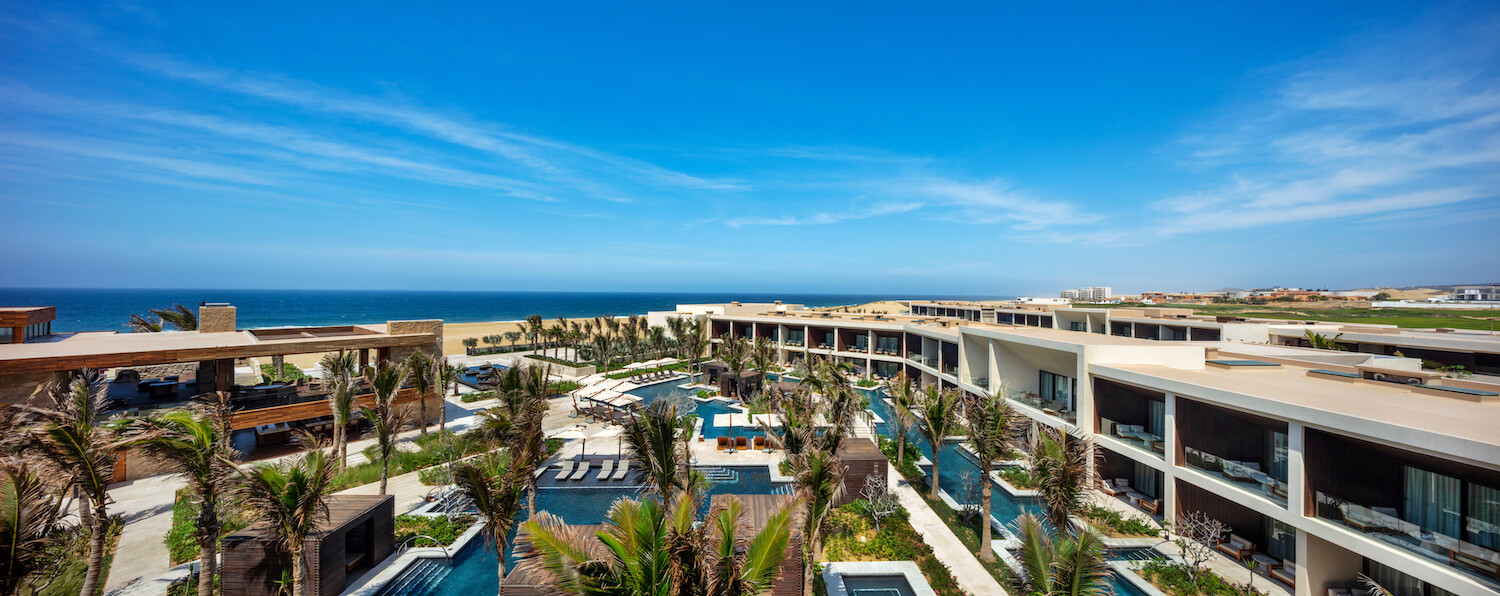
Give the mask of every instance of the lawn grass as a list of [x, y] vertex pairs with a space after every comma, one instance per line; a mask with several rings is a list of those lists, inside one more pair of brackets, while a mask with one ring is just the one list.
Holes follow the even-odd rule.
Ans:
[[1202, 305], [1190, 304], [1142, 305], [1096, 305], [1102, 308], [1158, 307], [1187, 308], [1207, 314], [1222, 315], [1238, 315], [1250, 317], [1336, 322], [1360, 324], [1394, 325], [1405, 328], [1437, 328], [1441, 327], [1483, 330], [1490, 330], [1490, 320], [1500, 323], [1500, 311], [1475, 310], [1467, 311], [1456, 311], [1447, 309], [1397, 308], [1302, 308], [1294, 304], [1283, 303], [1266, 305], [1214, 304]]

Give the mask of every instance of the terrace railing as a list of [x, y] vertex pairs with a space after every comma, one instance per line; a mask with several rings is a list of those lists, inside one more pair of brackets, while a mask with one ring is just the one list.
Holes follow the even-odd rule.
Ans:
[[1224, 458], [1196, 448], [1184, 446], [1184, 459], [1187, 465], [1223, 479], [1246, 490], [1264, 495], [1269, 499], [1282, 505], [1287, 503], [1287, 485], [1284, 480], [1272, 476], [1262, 469], [1259, 462], [1245, 462]]
[[[1457, 568], [1495, 589], [1500, 589], [1500, 553], [1493, 549], [1462, 540], [1442, 531], [1403, 519], [1397, 507], [1368, 506], [1349, 501], [1315, 490], [1315, 510], [1318, 517], [1347, 527], [1367, 537]], [[1462, 533], [1462, 528], [1471, 533], [1490, 536], [1500, 533], [1500, 528], [1482, 520], [1467, 516], [1455, 520], [1451, 533]]]

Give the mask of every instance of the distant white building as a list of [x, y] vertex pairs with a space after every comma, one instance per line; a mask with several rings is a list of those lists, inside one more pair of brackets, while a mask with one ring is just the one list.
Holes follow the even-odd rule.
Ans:
[[1087, 287], [1085, 288], [1063, 290], [1060, 295], [1063, 298], [1075, 301], [1088, 302], [1102, 302], [1108, 300], [1112, 294], [1112, 287]]
[[1453, 291], [1450, 295], [1449, 299], [1455, 301], [1500, 301], [1500, 286], [1494, 285], [1472, 285], [1470, 286], [1455, 286]]
[[1062, 298], [1038, 297], [1020, 297], [1015, 301], [1019, 304], [1042, 305], [1066, 305], [1070, 303], [1070, 299]]

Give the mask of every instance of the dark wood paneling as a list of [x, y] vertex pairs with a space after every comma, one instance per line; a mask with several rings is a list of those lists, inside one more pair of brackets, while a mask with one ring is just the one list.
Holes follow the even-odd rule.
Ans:
[[423, 347], [431, 345], [435, 336], [431, 334], [411, 334], [407, 335], [383, 335], [291, 340], [278, 340], [254, 344], [205, 348], [165, 349], [107, 352], [79, 355], [9, 359], [0, 361], [0, 374], [62, 371], [83, 368], [107, 368], [190, 362], [219, 359], [233, 359], [311, 353], [335, 352], [341, 349], [352, 349], [402, 347]]

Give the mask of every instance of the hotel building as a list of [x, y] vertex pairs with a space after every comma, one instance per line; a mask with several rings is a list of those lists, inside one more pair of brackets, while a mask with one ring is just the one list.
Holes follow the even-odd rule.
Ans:
[[[1201, 511], [1232, 526], [1234, 534], [1252, 543], [1257, 560], [1278, 566], [1296, 595], [1322, 595], [1328, 587], [1348, 587], [1361, 572], [1404, 594], [1500, 594], [1500, 384], [1485, 374], [1461, 380], [1423, 369], [1418, 353], [1468, 358], [1479, 371], [1493, 371], [1500, 338], [1460, 332], [1439, 333], [1334, 324], [1197, 317], [1177, 309], [1029, 309], [914, 303], [911, 315], [863, 315], [805, 311], [783, 305], [736, 304], [733, 309], [679, 308], [708, 322], [713, 336], [764, 337], [775, 342], [782, 363], [818, 356], [849, 363], [868, 376], [890, 377], [902, 371], [925, 384], [936, 383], [971, 393], [1000, 392], [1035, 423], [1093, 436], [1099, 449], [1098, 477], [1125, 480], [1135, 504], [1168, 521], [1185, 511]], [[1295, 345], [1309, 328], [1351, 346], [1348, 352], [1315, 350]], [[678, 313], [651, 313], [653, 322]]]

